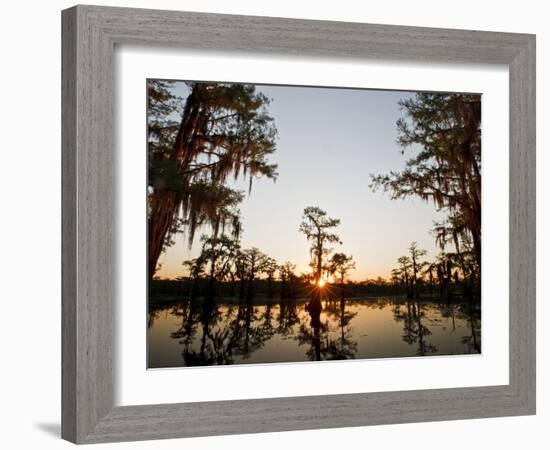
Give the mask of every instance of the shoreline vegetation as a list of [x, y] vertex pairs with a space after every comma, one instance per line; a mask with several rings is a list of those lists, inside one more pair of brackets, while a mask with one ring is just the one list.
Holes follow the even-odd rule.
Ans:
[[[396, 260], [390, 277], [356, 282], [351, 281], [356, 265], [352, 252], [340, 238], [339, 228], [342, 222], [314, 203], [323, 203], [311, 192], [313, 205], [304, 206], [302, 218], [296, 217], [296, 231], [309, 243], [310, 269], [299, 274], [293, 261], [278, 261], [257, 247], [243, 248], [241, 242], [245, 232], [239, 207], [246, 194], [231, 187], [230, 181], [243, 177], [248, 181], [248, 195], [253, 195], [253, 181], [261, 177], [275, 181], [278, 176], [276, 157], [278, 129], [268, 110], [271, 100], [250, 84], [148, 80], [148, 238], [149, 308], [184, 299], [194, 304], [202, 303], [210, 318], [216, 304], [265, 305], [307, 302], [305, 309], [309, 315], [309, 327], [319, 334], [321, 313], [328, 303], [340, 301], [343, 311], [347, 302], [368, 297], [392, 297], [422, 311], [419, 304], [426, 301], [450, 304], [456, 299], [480, 306], [481, 266], [481, 100], [479, 95], [447, 93], [419, 93], [398, 103], [404, 115], [396, 121], [398, 149], [413, 152], [400, 171], [370, 175], [370, 195], [387, 193], [391, 202], [410, 197], [420, 198], [447, 215], [429, 230], [440, 253], [431, 261], [426, 259], [427, 251], [413, 241]], [[185, 235], [189, 249], [195, 241], [201, 242], [198, 256], [182, 262], [182, 276], [175, 280], [162, 280], [157, 276], [160, 255], [174, 244], [176, 235]], [[175, 83], [185, 84], [188, 94], [185, 99], [174, 94]]]
[[[238, 297], [239, 283], [220, 283], [216, 294], [209, 299], [219, 304], [233, 304], [250, 303], [258, 305], [273, 304], [284, 302], [302, 302], [310, 298], [311, 290], [310, 283], [297, 283], [291, 294], [285, 297], [281, 296], [284, 286], [280, 281], [274, 282], [272, 288], [272, 295], [268, 294], [267, 280], [255, 280], [255, 297]], [[194, 280], [187, 279], [185, 280], [151, 280], [149, 286], [149, 305], [153, 306], [190, 300], [198, 302], [209, 301], [208, 295], [192, 295]], [[387, 297], [405, 301], [410, 300], [404, 292], [403, 287], [389, 284], [378, 284], [370, 282], [352, 283], [344, 285], [344, 300], [351, 301], [373, 298]], [[448, 303], [467, 300], [476, 302], [480, 301], [480, 292], [467, 293], [459, 286], [453, 286], [446, 297], [442, 297], [439, 290], [436, 286], [432, 287], [423, 284], [423, 288], [414, 300], [421, 301]], [[333, 288], [328, 286], [321, 300], [341, 300], [340, 287]], [[202, 279], [198, 291], [206, 294], [208, 287], [208, 280]]]

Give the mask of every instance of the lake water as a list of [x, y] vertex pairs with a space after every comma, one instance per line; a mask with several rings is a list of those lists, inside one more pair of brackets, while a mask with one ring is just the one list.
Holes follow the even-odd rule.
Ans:
[[311, 314], [307, 301], [288, 302], [267, 304], [206, 302], [185, 300], [150, 309], [148, 321], [148, 368], [234, 364], [266, 363], [420, 356], [472, 354], [481, 353], [480, 307], [478, 303], [464, 302], [413, 301], [397, 298], [370, 298], [361, 300], [356, 299], [323, 301], [321, 313]]

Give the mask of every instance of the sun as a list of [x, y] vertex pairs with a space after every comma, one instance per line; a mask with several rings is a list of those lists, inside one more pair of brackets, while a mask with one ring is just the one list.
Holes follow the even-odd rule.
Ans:
[[319, 278], [318, 285], [321, 288], [325, 286], [326, 282], [325, 280], [321, 278], [320, 280]]

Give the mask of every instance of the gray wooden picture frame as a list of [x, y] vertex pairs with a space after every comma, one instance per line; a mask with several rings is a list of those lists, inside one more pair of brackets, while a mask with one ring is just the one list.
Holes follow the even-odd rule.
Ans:
[[[62, 339], [62, 438], [78, 443], [86, 443], [263, 432], [535, 414], [535, 39], [533, 35], [334, 22], [88, 6], [76, 6], [62, 12]], [[342, 58], [380, 58], [417, 61], [504, 64], [509, 67], [510, 268], [509, 291], [509, 385], [495, 386], [247, 400], [114, 407], [113, 383], [114, 245], [114, 178], [113, 56], [115, 45], [128, 43], [206, 50], [218, 50]]]

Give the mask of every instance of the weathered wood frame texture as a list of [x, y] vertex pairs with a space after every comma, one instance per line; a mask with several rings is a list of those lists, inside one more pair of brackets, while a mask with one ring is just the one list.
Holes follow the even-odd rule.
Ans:
[[[535, 414], [535, 35], [349, 23], [88, 6], [76, 6], [62, 12], [62, 195], [63, 215], [62, 274], [62, 438], [78, 443], [86, 443], [247, 433]], [[114, 407], [113, 399], [113, 354], [114, 268], [113, 256], [114, 178], [113, 55], [115, 43], [143, 44], [172, 47], [342, 58], [378, 58], [419, 61], [506, 64], [509, 68], [510, 106], [510, 281], [509, 385], [480, 387], [230, 401]]]

